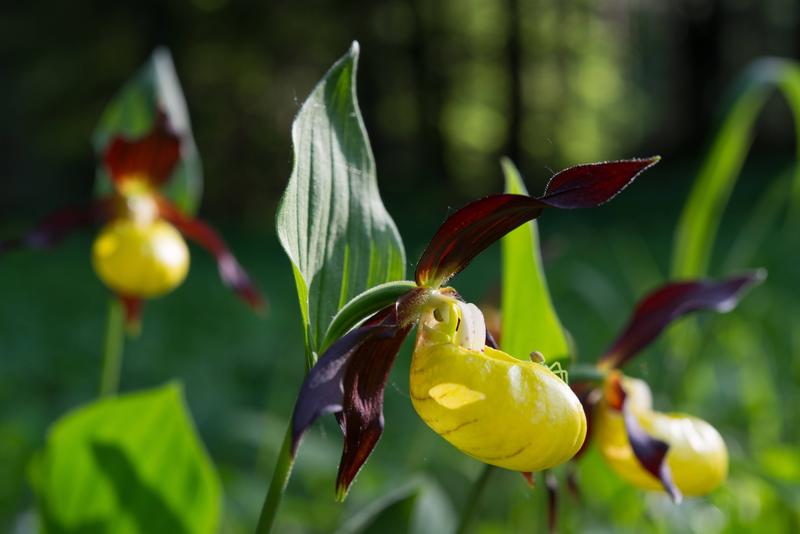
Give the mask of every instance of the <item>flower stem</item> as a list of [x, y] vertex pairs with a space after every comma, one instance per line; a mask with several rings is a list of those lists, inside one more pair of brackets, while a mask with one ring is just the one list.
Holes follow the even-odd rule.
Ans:
[[118, 298], [112, 298], [109, 304], [101, 370], [100, 397], [114, 396], [118, 390], [124, 347], [124, 311], [122, 303]]
[[569, 368], [568, 375], [570, 383], [583, 382], [589, 381], [596, 382], [601, 382], [606, 378], [607, 372], [593, 365], [578, 364], [580, 365], [574, 365]]
[[477, 515], [479, 504], [488, 481], [491, 475], [496, 469], [493, 465], [485, 464], [479, 477], [473, 484], [462, 512], [458, 527], [456, 531], [457, 534], [466, 534], [472, 526], [473, 521]]
[[291, 453], [292, 429], [291, 422], [287, 429], [280, 452], [278, 456], [267, 495], [263, 504], [256, 529], [256, 534], [268, 534], [271, 530], [283, 495], [289, 480], [294, 462], [294, 458]]

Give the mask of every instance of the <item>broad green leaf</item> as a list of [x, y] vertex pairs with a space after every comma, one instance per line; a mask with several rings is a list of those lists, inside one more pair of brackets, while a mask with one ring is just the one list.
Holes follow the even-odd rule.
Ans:
[[[800, 214], [800, 64], [788, 60], [774, 59], [762, 59], [756, 61], [747, 69], [733, 92], [731, 102], [692, 189], [676, 229], [673, 248], [672, 275], [676, 278], [692, 278], [701, 276], [707, 273], [717, 231], [726, 205], [752, 143], [755, 121], [773, 90], [779, 91], [786, 99], [792, 112], [797, 140], [798, 162], [795, 170], [794, 185], [790, 196], [796, 216]], [[767, 188], [765, 183], [762, 190]]]
[[98, 196], [104, 196], [112, 192], [112, 185], [102, 160], [106, 147], [114, 137], [119, 136], [135, 139], [146, 135], [151, 131], [158, 108], [167, 115], [171, 127], [181, 140], [181, 158], [170, 179], [162, 188], [162, 192], [185, 212], [191, 214], [195, 213], [200, 199], [202, 184], [202, 168], [198, 151], [193, 138], [188, 111], [170, 53], [167, 49], [161, 48], [155, 50], [150, 59], [122, 89], [106, 107], [93, 134], [92, 142], [99, 161], [96, 174], [97, 181], [95, 191]]
[[425, 477], [416, 477], [411, 480], [389, 491], [366, 506], [361, 507], [336, 530], [336, 534], [381, 533], [379, 534], [404, 533], [420, 534], [434, 532], [454, 532], [456, 525], [456, 515], [449, 497], [437, 483]]
[[101, 400], [77, 409], [64, 417], [51, 428], [43, 451], [35, 457], [31, 467], [31, 479], [44, 532], [51, 533], [100, 532], [156, 534], [163, 533], [215, 533], [217, 529], [220, 513], [220, 484], [186, 409], [181, 388], [173, 383], [160, 388]]
[[277, 230], [280, 241], [292, 263], [306, 332], [307, 354], [317, 353], [326, 330], [336, 313], [351, 299], [371, 287], [404, 278], [405, 256], [402, 242], [394, 223], [383, 205], [378, 191], [375, 164], [357, 102], [356, 91], [356, 73], [359, 49], [355, 42], [350, 51], [332, 67], [314, 89], [303, 105], [293, 124], [294, 167], [277, 213]]
[[[520, 359], [528, 360], [532, 351], [540, 351], [548, 361], [563, 360], [569, 358], [570, 350], [567, 335], [558, 317], [551, 300], [546, 280], [540, 252], [537, 221], [531, 221], [513, 231], [502, 239], [502, 326], [500, 343], [504, 351]], [[528, 194], [517, 168], [505, 157], [501, 163], [505, 177], [507, 194]]]

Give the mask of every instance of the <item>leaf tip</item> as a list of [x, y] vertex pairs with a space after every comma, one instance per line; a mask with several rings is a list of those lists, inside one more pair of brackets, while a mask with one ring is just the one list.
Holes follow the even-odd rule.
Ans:
[[349, 51], [349, 55], [353, 58], [356, 59], [359, 57], [360, 53], [360, 44], [357, 40], [353, 40], [350, 47]]
[[163, 45], [159, 45], [152, 51], [152, 57], [155, 62], [169, 62], [169, 64], [172, 64], [172, 56], [170, 50], [167, 46]]
[[505, 188], [507, 193], [527, 195], [527, 191], [525, 188], [520, 171], [514, 162], [508, 156], [504, 156], [500, 159], [500, 163], [505, 183]]
[[337, 502], [342, 503], [346, 498], [349, 491], [349, 486], [342, 482], [338, 482], [336, 488], [336, 495], [335, 497]]
[[683, 497], [682, 493], [673, 486], [670, 486], [667, 490], [674, 504], [679, 505], [683, 502]]
[[758, 268], [750, 273], [750, 277], [753, 285], [758, 285], [766, 281], [768, 277], [768, 270], [765, 268]]
[[508, 156], [502, 156], [500, 159], [500, 163], [501, 167], [504, 171], [507, 169], [515, 169], [516, 167], [512, 159]]

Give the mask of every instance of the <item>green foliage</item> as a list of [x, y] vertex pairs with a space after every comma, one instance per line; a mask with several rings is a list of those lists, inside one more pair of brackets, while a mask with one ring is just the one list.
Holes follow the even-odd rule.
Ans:
[[[181, 158], [170, 180], [163, 187], [163, 193], [185, 212], [192, 214], [196, 212], [199, 203], [202, 187], [202, 166], [192, 133], [186, 104], [170, 53], [167, 49], [161, 48], [154, 51], [150, 59], [122, 89], [106, 107], [93, 134], [92, 143], [95, 151], [101, 159], [106, 147], [114, 137], [138, 138], [147, 135], [153, 126], [157, 110], [164, 112], [169, 119], [169, 125], [181, 139]], [[113, 191], [110, 177], [101, 160], [97, 166], [96, 177], [96, 194], [103, 197]]]
[[51, 428], [44, 451], [35, 457], [31, 470], [31, 479], [44, 529], [51, 533], [102, 532], [156, 534], [161, 533], [216, 533], [220, 512], [220, 484], [186, 410], [180, 387], [173, 383], [157, 389], [101, 400], [80, 408], [65, 416]]
[[456, 515], [448, 496], [436, 482], [425, 477], [417, 477], [395, 488], [374, 500], [351, 516], [336, 530], [336, 534], [378, 533], [383, 534], [400, 533], [422, 534], [430, 532], [453, 532], [456, 525]]
[[404, 278], [405, 254], [401, 239], [379, 196], [374, 160], [358, 106], [356, 94], [356, 72], [359, 50], [355, 42], [350, 51], [331, 67], [306, 100], [294, 122], [292, 132], [295, 156], [294, 168], [277, 213], [277, 229], [281, 244], [292, 262], [305, 331], [308, 364], [313, 364], [326, 330], [336, 313], [351, 299], [365, 290], [378, 284]]
[[[502, 239], [502, 326], [501, 343], [504, 351], [518, 358], [527, 360], [531, 351], [540, 351], [549, 362], [569, 358], [570, 349], [566, 333], [562, 326], [551, 300], [547, 284], [539, 246], [538, 226], [536, 221], [531, 221], [513, 231]], [[509, 159], [502, 159], [502, 166], [505, 177], [507, 194], [528, 194], [516, 166]]]
[[321, 343], [320, 350], [323, 351], [366, 317], [391, 304], [410, 290], [417, 287], [415, 282], [409, 281], [396, 281], [383, 284], [370, 288], [353, 298], [343, 307], [339, 311], [331, 322]]
[[[755, 120], [773, 89], [780, 91], [786, 99], [792, 111], [797, 139], [798, 162], [795, 171], [793, 191], [791, 196], [796, 208], [800, 206], [800, 65], [792, 61], [779, 59], [762, 59], [753, 63], [745, 72], [733, 92], [731, 103], [692, 189], [676, 229], [673, 250], [672, 275], [680, 279], [701, 276], [707, 273], [714, 243], [722, 216], [751, 145]], [[771, 203], [770, 207], [776, 209], [780, 204]]]

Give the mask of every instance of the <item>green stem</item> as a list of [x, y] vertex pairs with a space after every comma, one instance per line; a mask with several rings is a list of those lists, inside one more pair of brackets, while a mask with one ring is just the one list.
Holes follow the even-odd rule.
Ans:
[[267, 495], [263, 504], [256, 529], [256, 534], [268, 534], [271, 530], [274, 523], [281, 500], [289, 480], [294, 462], [294, 458], [291, 453], [292, 431], [291, 422], [287, 429], [280, 452], [278, 456]]
[[120, 300], [113, 297], [109, 305], [101, 370], [100, 397], [108, 397], [116, 394], [118, 390], [124, 347], [124, 323], [125, 319], [123, 306]]
[[[342, 308], [333, 319], [324, 336], [320, 353], [324, 352], [329, 346], [367, 315], [373, 313], [390, 304], [417, 286], [414, 281], [400, 281], [386, 283], [372, 288], [355, 297]], [[268, 491], [260, 513], [256, 534], [268, 534], [273, 526], [281, 500], [291, 475], [294, 459], [291, 453], [291, 423], [290, 423], [277, 459]], [[305, 373], [307, 374], [316, 362], [317, 354], [309, 348], [308, 333], [306, 329], [306, 366]], [[295, 277], [300, 275], [295, 271]], [[303, 328], [308, 328], [306, 323]]]
[[584, 382], [588, 381], [601, 382], [606, 379], [607, 372], [600, 369], [593, 365], [574, 365], [569, 368], [568, 375], [570, 383]]
[[473, 485], [462, 512], [456, 534], [466, 534], [472, 526], [473, 521], [477, 515], [480, 501], [491, 475], [496, 469], [493, 465], [485, 464], [483, 470], [478, 478]]

